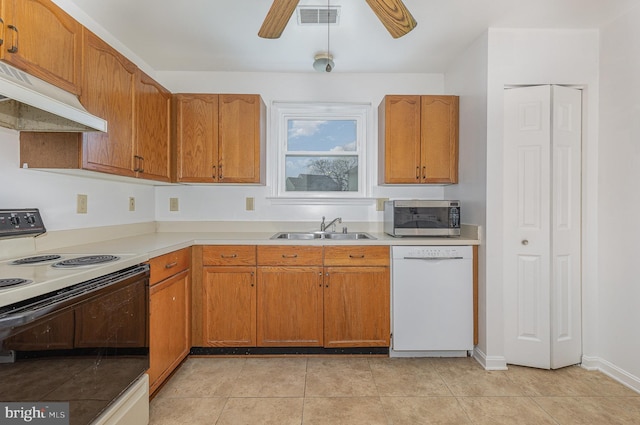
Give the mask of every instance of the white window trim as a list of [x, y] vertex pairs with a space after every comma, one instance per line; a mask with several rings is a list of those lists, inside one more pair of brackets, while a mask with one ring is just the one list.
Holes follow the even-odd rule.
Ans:
[[[294, 204], [302, 203], [309, 204], [367, 204], [371, 202], [370, 194], [372, 189], [372, 172], [370, 159], [372, 155], [370, 144], [368, 138], [370, 133], [371, 117], [371, 103], [325, 103], [303, 102], [272, 102], [271, 113], [271, 142], [268, 149], [267, 156], [269, 166], [267, 170], [267, 177], [270, 190], [270, 198], [273, 203]], [[358, 171], [358, 180], [359, 190], [355, 192], [285, 192], [285, 168], [284, 153], [286, 152], [287, 120], [292, 119], [351, 119], [357, 121], [357, 150], [359, 158]]]

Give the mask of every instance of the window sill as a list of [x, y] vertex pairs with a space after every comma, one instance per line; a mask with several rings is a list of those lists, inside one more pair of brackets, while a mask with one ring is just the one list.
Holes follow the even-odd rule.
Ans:
[[350, 198], [342, 197], [338, 198], [326, 197], [266, 197], [273, 205], [375, 205], [377, 200], [374, 198]]

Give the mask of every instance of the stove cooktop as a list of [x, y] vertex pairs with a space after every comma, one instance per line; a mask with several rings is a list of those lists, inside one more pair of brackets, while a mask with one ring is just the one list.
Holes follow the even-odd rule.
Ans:
[[120, 270], [124, 268], [142, 263], [148, 259], [147, 255], [130, 253], [105, 254], [101, 253], [60, 253], [59, 252], [38, 254], [0, 261], [0, 307], [4, 306], [52, 291], [54, 291]]
[[32, 283], [33, 281], [27, 279], [19, 278], [1, 278], [0, 281], [0, 289], [12, 287]]

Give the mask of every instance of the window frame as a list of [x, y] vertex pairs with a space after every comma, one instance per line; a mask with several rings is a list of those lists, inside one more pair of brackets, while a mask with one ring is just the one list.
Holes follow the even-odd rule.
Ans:
[[[368, 144], [369, 116], [371, 112], [371, 104], [359, 103], [326, 103], [304, 102], [273, 102], [271, 110], [272, 131], [271, 156], [269, 163], [275, 165], [270, 173], [270, 184], [273, 198], [285, 200], [327, 201], [332, 200], [338, 201], [343, 200], [365, 199], [369, 194], [371, 188], [368, 157], [367, 152]], [[341, 155], [331, 155], [328, 151], [321, 156], [339, 156], [348, 155], [358, 157], [358, 191], [286, 191], [286, 162], [288, 134], [288, 120], [312, 120], [316, 121], [333, 120], [351, 120], [356, 121], [356, 150], [345, 152]]]

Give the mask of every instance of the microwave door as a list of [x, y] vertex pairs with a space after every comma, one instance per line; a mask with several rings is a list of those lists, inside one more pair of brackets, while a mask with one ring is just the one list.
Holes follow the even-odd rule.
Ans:
[[409, 208], [397, 208], [395, 214], [395, 222], [396, 228], [413, 229], [448, 228], [449, 224], [448, 209], [444, 208], [413, 207]]

